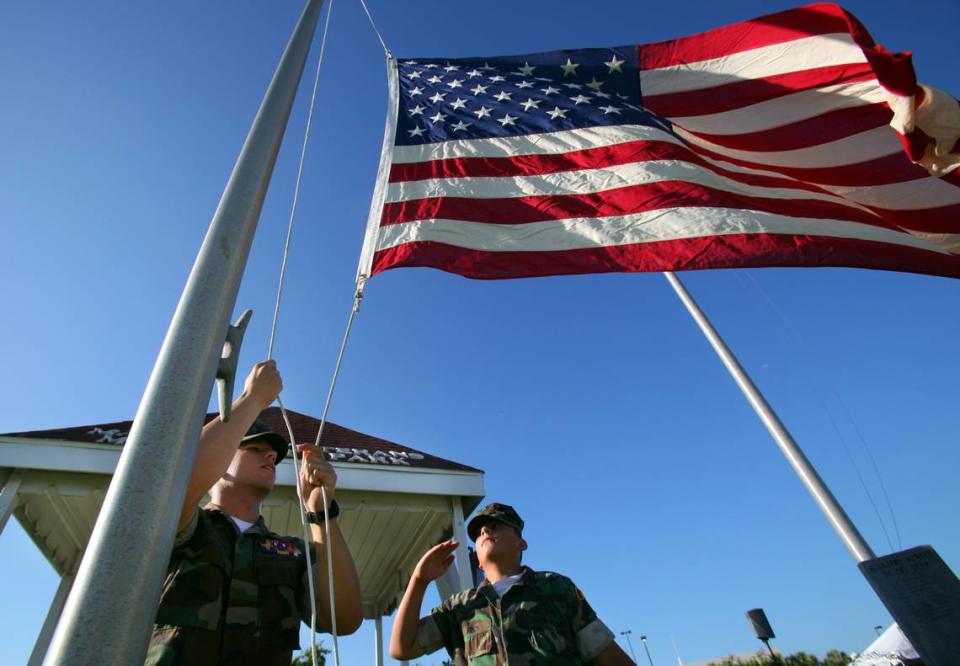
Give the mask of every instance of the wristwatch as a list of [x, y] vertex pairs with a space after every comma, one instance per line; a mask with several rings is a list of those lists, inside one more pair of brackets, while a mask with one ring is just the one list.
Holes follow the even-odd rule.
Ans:
[[307, 522], [312, 524], [323, 525], [325, 524], [325, 518], [333, 519], [338, 517], [340, 513], [340, 507], [335, 499], [330, 502], [328, 509], [326, 517], [324, 512], [307, 512], [306, 515]]

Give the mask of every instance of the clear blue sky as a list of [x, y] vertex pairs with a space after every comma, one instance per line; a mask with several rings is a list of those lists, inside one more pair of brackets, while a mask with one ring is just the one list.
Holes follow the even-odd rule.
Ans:
[[[513, 503], [527, 520], [528, 564], [570, 574], [612, 628], [647, 635], [655, 664], [674, 663], [671, 637], [687, 661], [757, 648], [743, 611], [765, 607], [784, 651], [861, 650], [889, 617], [660, 274], [608, 275], [478, 283], [427, 269], [403, 269], [372, 279], [353, 335], [330, 418], [337, 423], [485, 469], [488, 499]], [[0, 228], [6, 253], [0, 267], [4, 312], [0, 335], [6, 378], [0, 390], [0, 432], [132, 419], [188, 272], [253, 115], [301, 8], [301, 1], [176, 1], [159, 3], [5, 3], [0, 12]], [[856, 471], [882, 510], [894, 548], [898, 545], [867, 447], [892, 502], [903, 547], [932, 543], [954, 569], [960, 568], [958, 438], [960, 283], [949, 279], [849, 269], [769, 269], [688, 273], [684, 278], [877, 552], [892, 550]], [[319, 415], [345, 321], [382, 139], [386, 92], [382, 52], [357, 2], [340, 0], [334, 10], [276, 352], [285, 381], [284, 403], [297, 410]], [[468, 56], [648, 42], [694, 32], [791, 6], [783, 2], [682, 0], [674, 3], [541, 1], [479, 3], [370, 1], [388, 44], [398, 56]], [[846, 4], [891, 50], [912, 50], [921, 80], [960, 95], [956, 34], [960, 13], [956, 2], [925, 0], [910, 3], [860, 0]], [[282, 150], [237, 305], [256, 311], [243, 350], [244, 367], [264, 356], [309, 88], [303, 88]], [[0, 540], [2, 664], [25, 662], [56, 586], [55, 574], [12, 520]], [[342, 641], [345, 665], [372, 661], [372, 627]]]

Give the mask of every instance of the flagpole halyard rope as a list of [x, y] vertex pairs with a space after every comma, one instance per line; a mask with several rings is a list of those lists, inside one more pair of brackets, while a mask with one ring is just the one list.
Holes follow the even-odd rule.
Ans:
[[329, 0], [311, 97], [299, 162], [284, 248], [283, 252], [273, 317], [268, 347], [267, 358], [272, 358], [278, 323], [279, 314], [294, 224], [298, 203], [307, 147], [311, 129], [316, 97], [318, 88], [333, 4], [333, 0]]
[[[288, 414], [278, 396], [277, 400], [285, 425], [287, 429], [293, 457], [297, 497], [299, 501], [301, 523], [305, 539], [304, 545], [311, 610], [311, 630], [310, 634], [311, 656], [313, 666], [317, 666], [316, 653], [316, 631], [317, 609], [312, 560], [309, 546], [311, 534], [305, 511], [305, 500], [303, 493], [300, 472], [302, 468], [302, 458], [298, 456], [293, 430]], [[334, 628], [334, 643], [336, 649], [336, 636]], [[332, 565], [328, 558], [328, 567]], [[335, 652], [335, 657], [339, 656]]]
[[321, 439], [335, 388], [341, 368], [346, 347], [352, 328], [353, 323], [356, 315], [360, 309], [360, 305], [363, 297], [362, 292], [365, 279], [361, 277], [358, 281], [357, 290], [355, 294], [354, 300], [339, 351], [332, 378], [321, 417], [317, 435], [315, 441], [315, 446], [320, 446]]
[[392, 59], [392, 54], [390, 50], [387, 46], [383, 37], [379, 30], [365, 1], [366, 0], [360, 0], [360, 2], [376, 35], [380, 42], [387, 57]]
[[[333, 0], [329, 0], [316, 69], [298, 167], [283, 253], [268, 346], [267, 358], [272, 360], [284, 284], [301, 185], [306, 153], [308, 144], [332, 11]], [[310, 629], [310, 648], [312, 665], [317, 666], [316, 624], [317, 620], [317, 606], [312, 557], [309, 546], [311, 535], [306, 516], [306, 509], [301, 480], [301, 475], [306, 461], [298, 455], [294, 432], [282, 400], [277, 396], [277, 403], [287, 430], [294, 464], [296, 489], [303, 532], [311, 614]], [[339, 654], [336, 631], [335, 606], [329, 524], [328, 518], [325, 522], [327, 549], [327, 561], [331, 615], [331, 626], [334, 648], [334, 663], [339, 666]], [[325, 514], [327, 510], [326, 492], [321, 485]]]
[[[328, 591], [330, 611], [330, 619], [334, 653], [334, 659], [336, 666], [339, 666], [339, 653], [334, 588], [332, 541], [330, 526], [329, 507], [327, 492], [325, 487], [321, 485], [321, 491], [324, 515], [325, 539], [326, 552], [328, 565], [327, 569], [328, 577]], [[316, 652], [314, 649], [314, 659], [316, 659]]]

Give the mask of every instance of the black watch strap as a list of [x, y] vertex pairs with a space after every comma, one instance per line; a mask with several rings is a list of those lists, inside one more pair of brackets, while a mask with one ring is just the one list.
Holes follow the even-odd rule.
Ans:
[[340, 513], [340, 507], [335, 499], [330, 502], [326, 517], [324, 512], [307, 512], [306, 514], [307, 522], [314, 524], [321, 525], [325, 524], [325, 518], [333, 519], [338, 517]]

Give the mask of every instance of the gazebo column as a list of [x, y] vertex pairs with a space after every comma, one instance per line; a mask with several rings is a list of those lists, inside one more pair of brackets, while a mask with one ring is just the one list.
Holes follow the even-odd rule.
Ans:
[[445, 573], [434, 581], [441, 601], [445, 600], [461, 591], [459, 574], [457, 565], [454, 561], [450, 566]]
[[453, 535], [459, 544], [456, 550], [457, 568], [459, 576], [460, 592], [474, 588], [468, 547], [467, 536], [465, 528], [462, 501], [462, 497], [452, 497], [453, 521], [452, 527]]
[[40, 666], [45, 656], [55, 629], [58, 623], [68, 596], [75, 580], [77, 566], [82, 554], [78, 554], [77, 558], [69, 570], [62, 577], [48, 611], [46, 618], [38, 636], [28, 662], [28, 666]]
[[2, 533], [10, 516], [17, 505], [18, 498], [17, 494], [22, 480], [21, 472], [10, 468], [2, 468], [0, 471], [0, 533]]
[[382, 624], [383, 617], [378, 608], [375, 614], [375, 666], [383, 666], [384, 662], [383, 647], [383, 628]]

